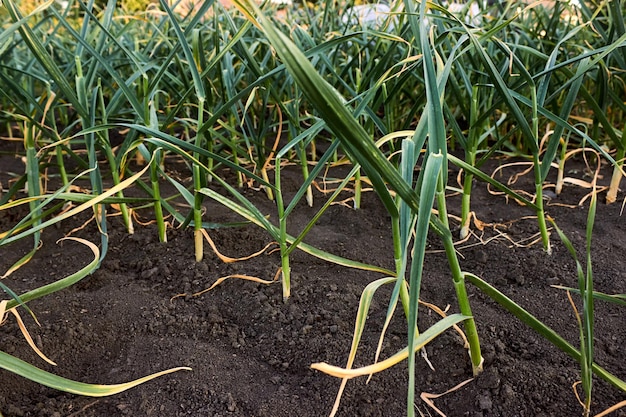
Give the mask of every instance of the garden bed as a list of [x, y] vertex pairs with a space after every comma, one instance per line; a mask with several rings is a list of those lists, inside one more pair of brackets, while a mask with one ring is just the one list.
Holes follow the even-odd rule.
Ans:
[[[266, 285], [234, 278], [199, 296], [190, 295], [207, 288], [221, 277], [238, 273], [271, 280], [281, 263], [278, 253], [263, 254], [248, 260], [225, 265], [207, 245], [203, 262], [195, 263], [192, 230], [168, 230], [168, 243], [159, 243], [155, 226], [137, 226], [133, 236], [125, 231], [118, 216], [109, 218], [110, 249], [100, 268], [75, 286], [29, 303], [42, 326], [37, 328], [32, 318], [22, 315], [37, 344], [58, 366], [48, 366], [26, 344], [12, 316], [0, 329], [0, 349], [64, 377], [92, 383], [120, 383], [172, 367], [187, 366], [193, 368], [162, 377], [110, 398], [87, 398], [59, 392], [0, 370], [0, 411], [5, 417], [30, 416], [301, 416], [323, 416], [329, 414], [341, 381], [309, 368], [319, 361], [345, 367], [359, 299], [365, 286], [382, 275], [333, 265], [296, 250], [292, 258], [292, 297], [283, 303], [280, 284]], [[446, 416], [576, 416], [582, 412], [571, 386], [580, 379], [578, 364], [467, 283], [485, 360], [483, 373], [456, 390], [432, 401]], [[533, 211], [488, 192], [485, 184], [477, 183], [472, 195], [472, 207], [485, 229], [458, 246], [462, 269], [479, 275], [578, 346], [578, 326], [565, 292], [550, 285], [577, 286], [574, 261], [553, 232], [553, 253], [545, 254], [540, 243], [528, 245], [538, 230]], [[360, 211], [341, 205], [331, 206], [308, 235], [306, 242], [343, 257], [393, 269], [393, 255], [388, 214], [373, 193], [366, 191]], [[93, 221], [76, 231], [89, 217], [84, 213], [42, 233], [44, 245], [28, 264], [3, 281], [18, 293], [71, 274], [90, 262], [90, 250], [75, 242], [54, 243], [69, 232], [98, 244], [100, 237]], [[374, 376], [368, 385], [365, 377], [349, 380], [337, 416], [400, 416], [406, 413], [407, 369], [404, 363]], [[594, 232], [592, 257], [596, 290], [610, 294], [626, 292], [624, 224], [620, 204], [599, 204]], [[472, 378], [471, 363], [459, 335], [449, 330], [426, 347], [427, 359], [418, 359], [417, 392], [440, 394]], [[595, 360], [617, 376], [626, 376], [624, 309], [598, 300], [596, 304]], [[452, 313], [458, 309], [446, 257], [433, 235], [427, 255], [420, 298]], [[588, 202], [577, 206], [588, 190], [569, 185], [559, 197], [548, 201], [547, 211], [582, 252], [584, 244]], [[254, 225], [208, 231], [220, 251], [229, 256], [246, 256], [263, 248], [272, 238]], [[355, 367], [372, 363], [387, 307], [389, 292], [380, 290], [374, 298]], [[383, 359], [407, 345], [406, 322], [399, 310], [384, 341]], [[597, 413], [625, 399], [622, 392], [596, 378], [591, 409]], [[2, 273], [32, 247], [29, 238], [3, 248], [0, 263]], [[313, 209], [301, 203], [290, 219], [289, 227], [299, 231], [325, 200], [316, 190]], [[262, 191], [246, 189], [244, 194], [264, 213], [275, 214], [275, 208]], [[215, 203], [209, 203], [206, 219], [217, 222], [241, 220]], [[299, 169], [284, 169], [283, 191], [288, 198], [300, 184]], [[0, 211], [0, 230], [5, 230], [25, 213]], [[420, 311], [419, 325], [425, 329], [438, 319], [434, 311], [424, 306]], [[585, 171], [582, 161], [569, 160], [568, 171], [581, 178]], [[532, 177], [524, 177], [513, 188], [533, 191]], [[422, 415], [437, 415], [421, 399], [414, 405]], [[460, 206], [459, 196], [449, 196], [449, 210], [453, 212]], [[484, 171], [503, 163], [494, 159]]]

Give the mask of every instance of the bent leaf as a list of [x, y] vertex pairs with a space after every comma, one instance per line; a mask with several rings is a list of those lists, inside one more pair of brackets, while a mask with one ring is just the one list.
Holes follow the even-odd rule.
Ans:
[[83, 239], [72, 237], [68, 237], [58, 240], [73, 240], [84, 244], [89, 247], [94, 255], [94, 260], [77, 272], [67, 277], [25, 293], [19, 296], [19, 301], [15, 299], [11, 300], [7, 303], [6, 309], [9, 310], [19, 305], [43, 296], [60, 290], [72, 285], [91, 273], [97, 268], [99, 256], [99, 249], [95, 244]]
[[[364, 329], [372, 299], [377, 289], [386, 284], [390, 284], [396, 282], [396, 277], [388, 277], [379, 279], [367, 285], [365, 289], [363, 290], [359, 304], [351, 348], [348, 359], [347, 364], [345, 369], [351, 369], [355, 359], [359, 343]], [[342, 382], [337, 394], [336, 399], [331, 412], [330, 417], [334, 416], [338, 410], [341, 398], [347, 382], [348, 378], [343, 378]]]
[[132, 381], [125, 383], [110, 385], [102, 385], [82, 383], [58, 376], [38, 368], [30, 364], [4, 352], [0, 351], [0, 367], [8, 371], [26, 378], [38, 383], [55, 389], [74, 394], [95, 397], [102, 397], [116, 394], [161, 376], [181, 370], [192, 370], [188, 367], [178, 367], [152, 374], [148, 376]]
[[152, 162], [152, 160], [145, 168], [106, 191], [92, 198], [78, 206], [53, 218], [39, 224], [32, 228], [15, 235], [7, 236], [2, 239], [2, 244], [6, 245], [13, 242], [38, 232], [49, 226], [60, 222], [90, 208], [95, 207], [106, 199], [111, 197], [120, 191], [126, 189], [143, 175], [147, 170]]
[[[323, 363], [313, 363], [310, 368], [318, 370], [335, 377], [348, 379], [377, 373], [389, 368], [408, 358], [409, 353], [407, 347], [387, 359], [372, 365], [354, 369], [347, 369]], [[414, 349], [416, 351], [422, 348], [436, 337], [454, 325], [460, 323], [470, 317], [460, 314], [455, 314], [442, 319], [415, 338]]]

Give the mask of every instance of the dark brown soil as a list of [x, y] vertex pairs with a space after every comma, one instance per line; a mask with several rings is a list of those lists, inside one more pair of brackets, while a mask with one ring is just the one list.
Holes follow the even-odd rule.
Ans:
[[[280, 284], [266, 285], [231, 278], [202, 296], [171, 298], [177, 294], [201, 291], [228, 274], [244, 274], [271, 280], [280, 264], [277, 252], [232, 264], [223, 264], [207, 245], [203, 262], [194, 262], [192, 233], [187, 230], [168, 230], [168, 243], [158, 243], [155, 226], [138, 227], [133, 235], [127, 235], [117, 216], [109, 220], [110, 249], [99, 270], [73, 287], [29, 304], [41, 323], [39, 328], [27, 314], [22, 314], [37, 343], [59, 366], [48, 366], [31, 351], [11, 316], [0, 329], [0, 349], [62, 376], [91, 383], [120, 383], [175, 366], [188, 366], [194, 369], [168, 375], [115, 396], [96, 399], [64, 394], [0, 370], [0, 412], [6, 416], [166, 416], [317, 417], [329, 415], [340, 381], [309, 368], [315, 362], [346, 365], [359, 298], [365, 286], [382, 275], [333, 265], [297, 251], [292, 257], [292, 297], [283, 304]], [[485, 358], [485, 372], [461, 388], [433, 401], [446, 416], [578, 416], [582, 410], [571, 387], [579, 378], [578, 364], [468, 284]], [[463, 269], [483, 277], [578, 347], [577, 323], [564, 291], [550, 287], [555, 284], [577, 286], [573, 260], [553, 232], [553, 255], [546, 254], [538, 244], [525, 245], [538, 230], [530, 210], [489, 193], [480, 182], [475, 188], [473, 207], [480, 221], [499, 225], [485, 227], [481, 241], [475, 237], [458, 246]], [[366, 193], [360, 211], [334, 204], [323, 217], [305, 241], [334, 254], [393, 269], [389, 218], [374, 194]], [[2, 281], [18, 293], [74, 273], [89, 262], [90, 250], [70, 240], [57, 245], [55, 241], [87, 220], [86, 214], [43, 233], [44, 246], [29, 264]], [[363, 377], [349, 382], [337, 415], [398, 417], [406, 414], [407, 369], [404, 363], [374, 376], [368, 385]], [[620, 204], [608, 206], [600, 203], [594, 233], [593, 261], [596, 290], [608, 293], [626, 293], [625, 230]], [[434, 371], [421, 358], [418, 363], [417, 392], [441, 393], [472, 377], [469, 358], [458, 335], [450, 330], [425, 348]], [[596, 305], [596, 361], [616, 375], [626, 377], [626, 356], [621, 346], [626, 342], [625, 309], [599, 301]], [[432, 236], [420, 298], [450, 312], [458, 311], [451, 278], [437, 238]], [[561, 196], [550, 201], [547, 210], [578, 248], [583, 250], [588, 201], [581, 207], [575, 207], [588, 190], [568, 185]], [[271, 238], [256, 226], [210, 230], [210, 235], [224, 254], [243, 257], [262, 248]], [[355, 366], [372, 363], [390, 292], [382, 291], [375, 296]], [[625, 399], [626, 395], [598, 378], [594, 382], [593, 411], [597, 413]], [[406, 345], [406, 325], [399, 311], [387, 335], [382, 356], [388, 357]], [[31, 239], [0, 249], [0, 273], [31, 249]], [[316, 191], [314, 209], [301, 204], [289, 220], [292, 232], [300, 230], [324, 200]], [[245, 190], [245, 194], [275, 221], [275, 209], [261, 191]], [[240, 220], [217, 204], [209, 203], [206, 219], [218, 222]], [[73, 234], [100, 243], [98, 232], [93, 222]], [[17, 222], [19, 213], [0, 212], [0, 232]], [[436, 321], [435, 313], [425, 308], [420, 311], [420, 326], [424, 329]], [[286, 177], [284, 186], [292, 191], [299, 181], [296, 169]], [[438, 415], [420, 399], [415, 405], [419, 415]], [[450, 196], [450, 212], [458, 213], [459, 196]], [[580, 179], [584, 170], [574, 160], [569, 168]], [[531, 191], [530, 177], [520, 179], [519, 188]]]

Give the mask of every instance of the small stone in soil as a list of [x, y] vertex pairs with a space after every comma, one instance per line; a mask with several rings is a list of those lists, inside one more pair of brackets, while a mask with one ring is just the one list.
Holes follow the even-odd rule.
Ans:
[[515, 393], [513, 389], [509, 384], [504, 384], [500, 392], [500, 395], [502, 399], [503, 399], [505, 403], [514, 399], [515, 395]]
[[231, 393], [228, 393], [227, 396], [228, 401], [227, 408], [229, 412], [233, 412], [237, 410], [237, 406], [236, 402], [233, 397]]
[[483, 410], [491, 410], [493, 406], [493, 403], [489, 394], [484, 394], [480, 396], [478, 401], [480, 409]]

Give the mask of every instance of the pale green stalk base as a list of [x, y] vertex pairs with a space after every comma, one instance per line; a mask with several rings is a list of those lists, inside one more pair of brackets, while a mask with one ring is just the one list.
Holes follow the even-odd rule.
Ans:
[[[163, 243], [167, 243], [167, 236], [165, 223], [163, 214], [163, 210], [162, 205], [160, 200], [156, 200], [154, 206], [154, 210], [157, 226], [159, 241]], [[153, 191], [157, 192], [160, 191], [158, 189]]]
[[547, 229], [546, 219], [545, 214], [543, 202], [543, 195], [542, 184], [536, 184], [536, 193], [537, 197], [536, 199], [538, 223], [541, 235], [543, 248], [549, 256], [552, 251], [549, 237], [549, 233]]
[[308, 186], [306, 192], [306, 200], [309, 207], [313, 207], [313, 194], [312, 187], [310, 186]]
[[55, 153], [57, 162], [57, 166], [59, 170], [59, 174], [63, 185], [65, 186], [69, 183], [69, 179], [68, 178], [67, 173], [63, 159], [63, 151], [61, 147], [56, 145], [55, 149]]
[[562, 192], [564, 175], [566, 157], [567, 153], [568, 140], [561, 140], [560, 145], [561, 143], [561, 149], [560, 156], [558, 161], [558, 165], [557, 178], [555, 186], [555, 192], [557, 196]]
[[201, 262], [203, 259], [203, 236], [201, 230], [197, 229], [193, 231], [195, 232], [194, 233], [195, 258], [196, 262]]
[[626, 151], [626, 149], [618, 149], [617, 153], [615, 157], [616, 162], [610, 184], [609, 189], [606, 196], [606, 203], [609, 204], [613, 203], [617, 200], [617, 196], [622, 177], [622, 173], [623, 161]]
[[361, 207], [361, 196], [362, 184], [360, 170], [358, 170], [355, 175], [355, 179], [354, 190], [355, 193], [354, 198], [354, 209], [360, 209]]
[[[263, 187], [269, 200], [272, 201], [274, 200], [274, 195], [272, 189], [268, 187]], [[268, 183], [269, 183], [269, 179], [266, 168], [262, 168], [260, 171], [261, 175], [261, 178]]]
[[155, 199], [154, 206], [154, 211], [157, 227], [159, 239], [160, 242], [167, 242], [167, 239], [165, 223], [163, 215], [163, 210], [161, 202], [160, 188], [159, 184], [158, 179], [157, 167], [160, 162], [160, 150], [156, 150], [159, 154], [159, 158], [155, 158], [151, 163], [151, 182], [153, 193]]
[[[310, 174], [308, 166], [308, 162], [306, 158], [307, 156], [306, 150], [302, 145], [297, 148], [297, 154], [300, 161], [303, 177], [305, 183], [309, 178]], [[307, 203], [309, 207], [313, 207], [313, 198], [312, 187], [309, 185], [306, 190], [305, 198]]]
[[[203, 244], [202, 225], [202, 221], [201, 194], [197, 192], [196, 193], [194, 204], [194, 238], [195, 256], [196, 262], [202, 261], [203, 257]], [[194, 168], [198, 168], [195, 165]]]
[[290, 272], [289, 257], [284, 255], [281, 260], [282, 267], [281, 276], [283, 302], [287, 302], [290, 296]]
[[561, 159], [558, 164], [557, 179], [555, 185], [555, 193], [557, 196], [561, 194], [564, 182], [563, 183], [564, 176], [565, 160]]
[[545, 213], [543, 201], [543, 192], [541, 176], [541, 164], [537, 152], [533, 156], [533, 162], [535, 174], [535, 179], [536, 201], [538, 224], [540, 231], [542, 241], [543, 249], [550, 255], [552, 251], [549, 236], [550, 235], [547, 228]]
[[473, 175], [469, 173], [465, 173], [464, 184], [461, 207], [461, 220], [460, 239], [465, 239], [469, 235], [470, 225], [470, 215], [469, 217], [471, 202], [471, 192], [473, 177]]
[[[441, 235], [452, 275], [454, 286], [456, 293], [459, 307], [462, 314], [471, 318], [464, 321], [464, 326], [469, 346], [469, 350], [473, 373], [474, 377], [482, 372], [484, 360], [481, 353], [480, 342], [475, 321], [472, 312], [465, 285], [464, 276], [459, 263], [456, 251], [449, 228]], [[445, 196], [438, 199], [440, 215], [445, 215], [447, 221], [447, 214], [445, 206]], [[443, 193], [438, 193], [439, 197]]]

